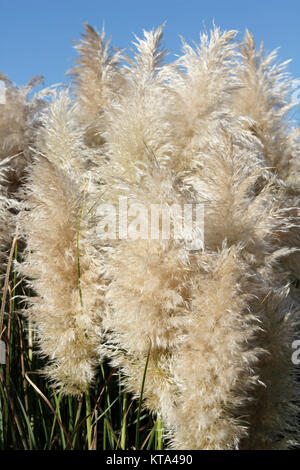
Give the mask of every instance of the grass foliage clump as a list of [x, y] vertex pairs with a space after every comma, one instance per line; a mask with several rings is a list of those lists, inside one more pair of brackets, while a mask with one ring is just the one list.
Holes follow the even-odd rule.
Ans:
[[[81, 40], [76, 43], [77, 58], [70, 72], [71, 87], [50, 87], [31, 95], [39, 77], [20, 89], [1, 75], [6, 87], [5, 103], [0, 105], [0, 254], [2, 282], [1, 337], [6, 347], [6, 360], [0, 370], [0, 446], [4, 449], [131, 449], [285, 449], [299, 446], [299, 373], [292, 359], [293, 345], [299, 334], [300, 199], [299, 130], [289, 119], [294, 82], [286, 71], [287, 63], [276, 63], [276, 51], [266, 55], [262, 46], [257, 51], [252, 35], [247, 31], [242, 41], [236, 40], [236, 31], [223, 32], [217, 27], [200, 35], [200, 43], [192, 46], [183, 41], [182, 54], [174, 63], [166, 60], [167, 53], [162, 44], [162, 27], [135, 38], [133, 57], [111, 47], [106, 37], [87, 24]], [[193, 237], [192, 229], [178, 238], [125, 237], [118, 231], [112, 239], [98, 234], [106, 219], [99, 209], [105, 204], [118, 205], [121, 199], [150, 213], [153, 204], [165, 210], [173, 224], [177, 222], [172, 207], [204, 203], [204, 248], [189, 250], [185, 242]]]

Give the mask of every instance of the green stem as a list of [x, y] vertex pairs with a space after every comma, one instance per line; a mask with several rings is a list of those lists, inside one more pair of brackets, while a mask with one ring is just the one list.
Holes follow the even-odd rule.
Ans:
[[126, 411], [127, 403], [127, 394], [125, 391], [123, 394], [122, 414], [122, 424], [121, 435], [120, 446], [122, 450], [125, 450], [126, 448], [126, 425], [127, 425], [126, 421], [127, 415]]
[[[16, 270], [14, 270], [13, 277], [13, 281], [12, 298], [12, 313], [14, 313], [15, 309], [15, 292], [16, 286], [17, 274]], [[18, 244], [16, 240], [15, 248], [14, 257], [17, 262], [18, 250]]]
[[135, 449], [138, 450], [139, 448], [139, 435], [140, 421], [142, 402], [143, 398], [144, 388], [146, 377], [147, 370], [150, 356], [151, 348], [151, 343], [150, 341], [149, 349], [145, 366], [143, 376], [141, 390], [138, 409], [136, 426], [135, 443]]
[[[78, 223], [77, 236], [77, 260], [78, 282], [78, 288], [80, 300], [81, 309], [83, 310], [83, 299], [81, 285], [81, 278], [80, 255], [80, 234], [81, 224], [83, 212], [85, 201], [85, 197], [84, 195], [81, 205]], [[85, 393], [86, 413], [86, 424], [87, 432], [88, 450], [92, 450], [92, 418], [91, 405], [90, 394], [88, 386]]]
[[86, 410], [86, 415], [87, 419], [86, 420], [87, 436], [88, 446], [88, 450], [92, 450], [92, 417], [91, 406], [90, 393], [88, 389], [88, 387], [85, 394]]
[[163, 450], [163, 428], [162, 421], [160, 416], [158, 416], [157, 419], [157, 449], [155, 450]]
[[83, 212], [85, 200], [85, 197], [83, 197], [82, 203], [81, 205], [78, 223], [77, 236], [77, 261], [78, 281], [78, 286], [80, 301], [81, 309], [83, 309], [83, 300], [81, 286], [81, 277], [80, 258], [80, 235], [81, 223]]

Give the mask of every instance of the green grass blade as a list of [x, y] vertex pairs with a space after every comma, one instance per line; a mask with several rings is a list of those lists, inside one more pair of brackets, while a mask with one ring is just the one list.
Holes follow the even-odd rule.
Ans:
[[139, 449], [139, 435], [140, 423], [141, 409], [143, 397], [145, 381], [146, 379], [146, 375], [149, 361], [151, 349], [151, 342], [150, 344], [146, 362], [143, 375], [143, 379], [142, 382], [138, 408], [137, 419], [136, 427], [135, 440], [135, 450]]
[[17, 395], [17, 399], [18, 401], [26, 423], [29, 435], [29, 439], [28, 440], [29, 444], [28, 445], [30, 450], [35, 449], [37, 449], [36, 441], [35, 438], [31, 425], [29, 418], [24, 407], [23, 406], [22, 402], [18, 396]]

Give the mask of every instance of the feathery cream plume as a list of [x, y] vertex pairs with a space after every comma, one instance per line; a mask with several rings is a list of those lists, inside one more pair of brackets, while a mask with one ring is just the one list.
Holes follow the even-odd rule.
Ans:
[[[285, 73], [285, 64], [274, 66], [275, 52], [263, 58], [263, 48], [256, 52], [252, 36], [248, 33], [239, 48], [233, 31], [223, 33], [217, 28], [200, 36], [200, 44], [193, 48], [184, 42], [182, 57], [169, 66], [164, 63], [166, 52], [162, 47], [162, 27], [145, 33], [143, 39], [136, 38], [137, 55], [121, 68], [119, 51], [115, 55], [102, 35], [87, 25], [83, 38], [76, 47], [80, 56], [72, 72], [76, 98], [74, 105], [66, 92], [58, 94], [45, 112], [40, 114], [42, 126], [35, 135], [36, 156], [26, 187], [27, 209], [22, 212], [20, 224], [27, 243], [25, 258], [21, 268], [36, 294], [30, 301], [42, 353], [51, 359], [48, 376], [68, 393], [81, 392], [92, 379], [97, 361], [105, 355], [121, 371], [123, 384], [134, 396], [139, 396], [146, 362], [149, 357], [144, 393], [145, 406], [162, 417], [169, 446], [178, 449], [271, 449], [293, 447], [299, 440], [297, 370], [291, 359], [291, 346], [299, 331], [299, 292], [293, 283], [299, 272], [299, 218], [298, 131], [291, 132], [285, 120], [291, 107], [291, 81]], [[194, 235], [191, 231], [176, 238], [152, 239], [149, 221], [152, 205], [166, 211], [173, 227], [180, 221], [173, 207], [204, 203], [205, 249], [189, 250], [186, 243]], [[146, 227], [144, 235], [133, 240], [118, 233], [110, 240], [101, 239], [96, 229], [100, 216], [94, 217], [102, 202], [117, 204], [121, 197], [132, 208], [143, 208], [139, 215], [139, 226]]]
[[114, 97], [122, 86], [122, 75], [119, 71], [118, 66], [121, 59], [121, 51], [114, 49], [109, 46], [109, 40], [105, 40], [105, 33], [103, 27], [101, 34], [88, 24], [85, 24], [85, 31], [82, 35], [82, 39], [76, 43], [75, 48], [78, 53], [79, 57], [75, 60], [75, 64], [69, 72], [74, 88], [74, 93], [77, 101], [80, 107], [80, 119], [81, 123], [86, 125], [85, 142], [89, 147], [97, 147], [103, 144], [103, 137], [101, 131], [102, 125], [101, 120], [104, 109], [110, 105]]
[[27, 276], [29, 284], [37, 296], [29, 298], [31, 316], [35, 323], [42, 355], [51, 359], [46, 371], [50, 379], [63, 388], [64, 393], [81, 393], [93, 377], [98, 360], [96, 349], [101, 338], [101, 313], [102, 309], [101, 268], [99, 257], [88, 240], [89, 227], [85, 215], [86, 211], [84, 196], [70, 176], [44, 157], [39, 156], [31, 168], [31, 172], [27, 186], [27, 202], [25, 210], [20, 214], [20, 223], [26, 242], [25, 260], [22, 264], [21, 272]]

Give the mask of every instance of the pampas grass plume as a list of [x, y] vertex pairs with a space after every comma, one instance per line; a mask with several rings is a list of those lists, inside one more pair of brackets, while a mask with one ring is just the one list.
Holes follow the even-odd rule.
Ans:
[[[26, 107], [19, 90], [8, 84], [15, 108], [7, 103], [15, 131], [2, 140], [7, 157], [27, 146], [31, 153], [22, 199], [23, 209], [16, 220], [26, 246], [19, 269], [34, 294], [27, 299], [27, 314], [32, 316], [39, 340], [40, 353], [48, 358], [47, 375], [52, 382], [68, 394], [82, 393], [93, 380], [97, 366], [104, 358], [120, 372], [122, 386], [136, 397], [140, 394], [146, 362], [148, 366], [144, 388], [144, 407], [162, 418], [166, 441], [171, 449], [283, 449], [299, 445], [299, 415], [298, 372], [291, 360], [291, 345], [298, 335], [300, 298], [295, 282], [299, 277], [299, 132], [288, 119], [292, 104], [293, 82], [286, 71], [287, 62], [276, 65], [276, 51], [266, 56], [262, 46], [257, 52], [252, 35], [247, 31], [243, 41], [238, 43], [235, 31], [222, 32], [218, 27], [201, 34], [199, 43], [192, 46], [183, 41], [182, 56], [172, 63], [165, 63], [167, 52], [163, 46], [163, 26], [135, 38], [133, 59], [111, 47], [103, 34], [85, 24], [85, 32], [75, 47], [78, 57], [71, 72], [72, 90], [55, 90], [41, 111], [33, 131], [24, 117], [20, 117]], [[117, 204], [122, 198], [131, 206], [143, 206], [145, 223], [153, 204], [166, 210], [173, 228], [177, 222], [172, 207], [204, 203], [204, 248], [197, 250], [187, 249], [186, 241], [193, 236], [192, 231], [170, 239], [143, 237], [133, 240], [118, 233], [110, 240], [97, 236], [103, 219], [98, 210], [103, 203]], [[6, 209], [5, 199], [0, 208], [0, 224]], [[6, 128], [0, 119], [1, 136]]]

